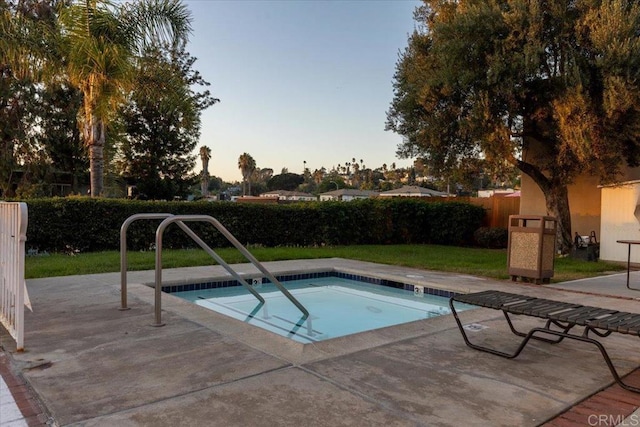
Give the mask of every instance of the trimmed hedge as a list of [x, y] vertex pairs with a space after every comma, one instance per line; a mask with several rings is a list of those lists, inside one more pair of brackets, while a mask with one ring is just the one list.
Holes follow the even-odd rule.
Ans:
[[[233, 203], [133, 201], [117, 199], [55, 198], [28, 200], [29, 220], [27, 235], [27, 249], [56, 252], [118, 250], [120, 242], [120, 228], [126, 219], [135, 213], [159, 213], [208, 215], [217, 219], [243, 244], [270, 246], [282, 246], [420, 243], [451, 245], [473, 245], [474, 231], [480, 227], [484, 216], [484, 209], [467, 203], [425, 201], [413, 198], [371, 199], [348, 202], [319, 202], [276, 205]], [[158, 220], [137, 220], [130, 225], [127, 235], [128, 248], [136, 251], [153, 247]], [[210, 223], [187, 222], [189, 226], [211, 247], [223, 247], [231, 245]], [[170, 225], [163, 235], [163, 247], [172, 248], [195, 247], [195, 243], [175, 225]]]

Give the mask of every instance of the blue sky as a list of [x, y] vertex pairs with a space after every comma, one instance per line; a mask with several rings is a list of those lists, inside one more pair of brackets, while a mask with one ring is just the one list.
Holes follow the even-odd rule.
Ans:
[[198, 59], [194, 66], [211, 85], [209, 90], [222, 101], [203, 113], [200, 146], [205, 145], [213, 150], [208, 172], [230, 182], [242, 180], [236, 162], [244, 151], [253, 156], [259, 168], [272, 168], [277, 175], [284, 167], [295, 173], [302, 173], [304, 160], [311, 171], [324, 166], [328, 170], [355, 157], [371, 168], [395, 162], [397, 166], [408, 166], [411, 162], [394, 156], [401, 137], [384, 129], [386, 114], [393, 96], [392, 80], [399, 52], [403, 50], [414, 27], [413, 11], [420, 2], [412, 0], [290, 0], [286, 1], [268, 0], [253, 1], [187, 0], [187, 4], [194, 17], [194, 31], [187, 50]]

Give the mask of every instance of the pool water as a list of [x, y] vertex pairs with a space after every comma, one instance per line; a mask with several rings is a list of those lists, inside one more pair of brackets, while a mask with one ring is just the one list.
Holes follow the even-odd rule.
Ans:
[[237, 286], [191, 291], [175, 292], [171, 294], [195, 303], [201, 306], [303, 343], [309, 343], [438, 316], [451, 313], [448, 306], [448, 298], [434, 295], [420, 294], [405, 290], [376, 285], [367, 284], [354, 280], [335, 277], [312, 278], [282, 282], [290, 292], [310, 313], [309, 319], [302, 318], [302, 314], [294, 304], [290, 301], [271, 283], [258, 285], [256, 288], [266, 301], [263, 305], [242, 286]]

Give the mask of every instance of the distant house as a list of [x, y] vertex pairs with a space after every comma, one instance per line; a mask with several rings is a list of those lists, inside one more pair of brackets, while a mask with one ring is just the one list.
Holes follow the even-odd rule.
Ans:
[[272, 198], [279, 199], [281, 194], [284, 191], [282, 190], [275, 190], [277, 191], [272, 191], [260, 194], [259, 197], [266, 198]]
[[479, 190], [478, 193], [478, 197], [485, 198], [491, 197], [494, 196], [507, 196], [516, 192], [517, 191], [511, 188], [507, 188], [509, 189], [499, 189]]
[[380, 194], [379, 192], [367, 190], [347, 189], [339, 189], [328, 192], [322, 193], [319, 196], [320, 201], [350, 201], [358, 199], [365, 199], [369, 198], [376, 197]]
[[417, 186], [402, 186], [400, 188], [383, 192], [379, 194], [379, 197], [447, 197], [450, 195], [448, 193]]
[[269, 192], [263, 193], [259, 196], [262, 198], [274, 198], [280, 201], [316, 201], [317, 197], [312, 194], [303, 192], [282, 190], [275, 190]]

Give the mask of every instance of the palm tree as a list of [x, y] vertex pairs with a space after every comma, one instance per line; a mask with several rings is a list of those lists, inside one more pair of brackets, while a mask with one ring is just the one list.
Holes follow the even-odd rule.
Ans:
[[256, 168], [256, 163], [252, 156], [246, 152], [239, 156], [238, 162], [238, 166], [241, 171], [243, 178], [243, 197], [247, 194], [246, 188], [248, 182], [248, 193], [251, 194], [251, 183], [250, 178]]
[[201, 146], [199, 152], [202, 163], [201, 186], [201, 192], [203, 197], [208, 196], [209, 176], [208, 163], [211, 157], [211, 149], [206, 146]]
[[351, 185], [352, 185], [359, 189], [360, 187], [360, 175], [359, 177], [360, 165], [356, 162], [352, 163], [353, 169], [353, 174], [352, 181]]
[[199, 154], [202, 162], [202, 166], [203, 174], [209, 174], [208, 167], [208, 163], [211, 157], [211, 150], [209, 147], [205, 146], [201, 146], [199, 150]]
[[320, 185], [323, 179], [326, 172], [325, 168], [323, 167], [320, 169], [316, 169], [313, 174], [313, 176], [314, 180], [317, 185]]
[[163, 42], [177, 44], [186, 42], [191, 29], [191, 19], [189, 10], [177, 0], [142, 0], [137, 2], [113, 3], [108, 0], [86, 0], [73, 2], [60, 10], [61, 47], [67, 74], [71, 83], [83, 93], [83, 105], [79, 114], [84, 142], [89, 150], [92, 197], [101, 195], [103, 190], [105, 132], [106, 126], [117, 110], [126, 92], [134, 82], [137, 59], [146, 45]]

